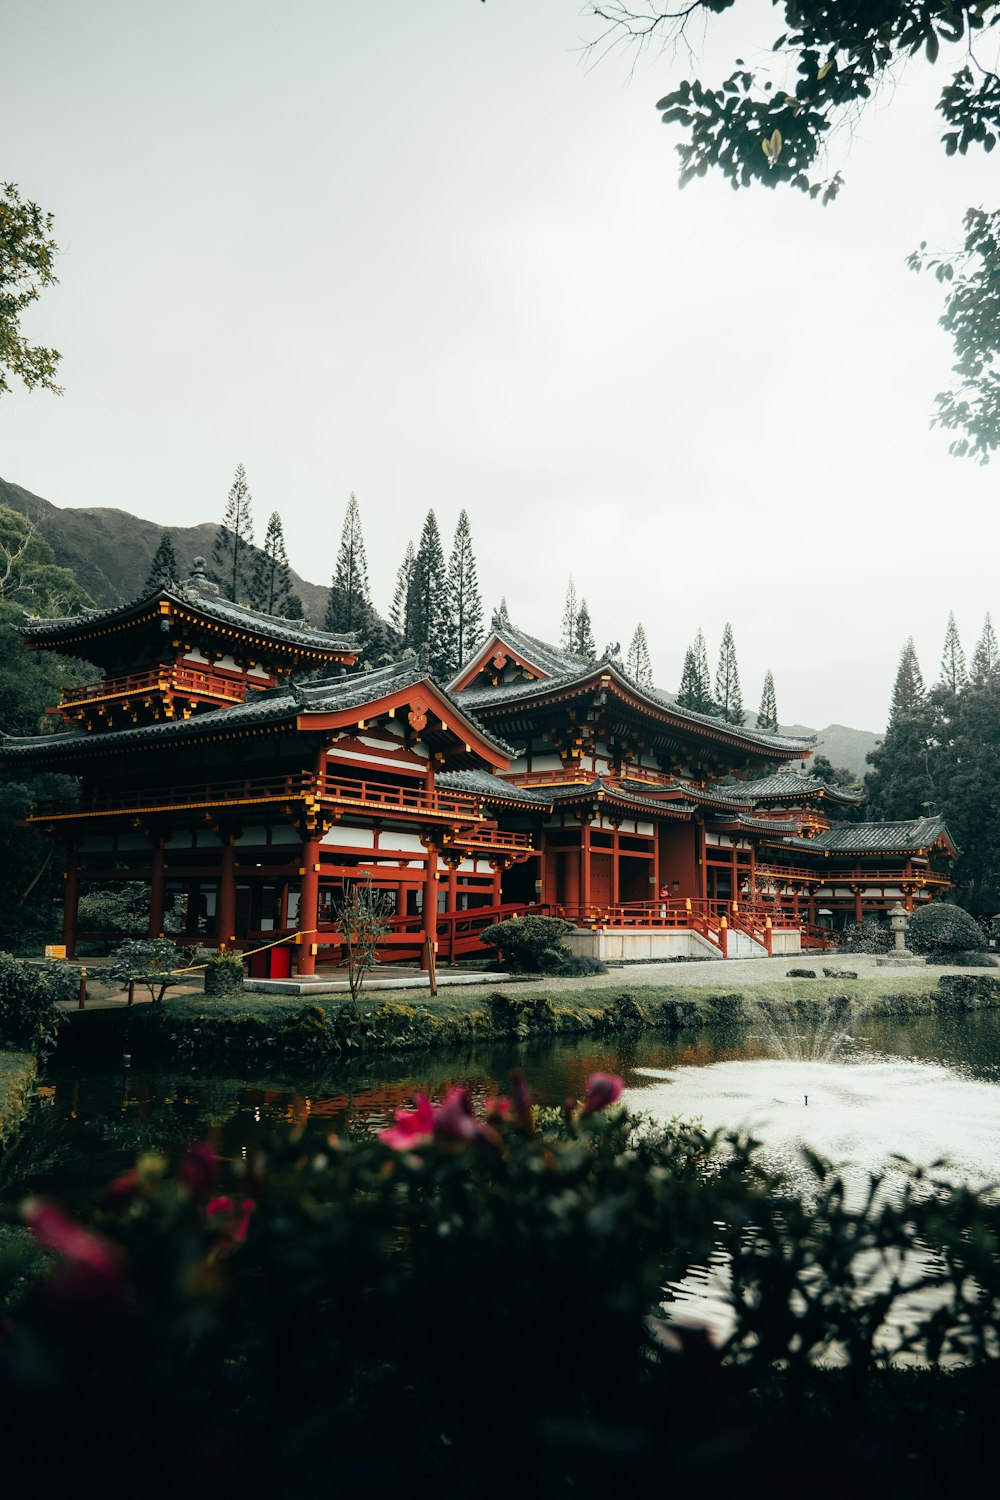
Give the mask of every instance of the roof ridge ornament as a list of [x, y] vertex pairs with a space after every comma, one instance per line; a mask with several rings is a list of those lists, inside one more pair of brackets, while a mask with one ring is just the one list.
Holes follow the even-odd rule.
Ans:
[[221, 593], [219, 585], [210, 578], [206, 570], [207, 566], [205, 556], [198, 555], [193, 558], [191, 577], [185, 581], [183, 586], [199, 593], [217, 596]]

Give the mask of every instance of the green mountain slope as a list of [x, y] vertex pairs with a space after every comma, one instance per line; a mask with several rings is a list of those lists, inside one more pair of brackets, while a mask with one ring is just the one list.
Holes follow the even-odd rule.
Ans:
[[[36, 521], [58, 564], [72, 569], [82, 585], [99, 605], [108, 606], [127, 601], [141, 592], [163, 527], [121, 510], [101, 507], [61, 508], [11, 482], [0, 479], [0, 502]], [[196, 555], [210, 558], [217, 525], [206, 523], [194, 527], [170, 527], [175, 552], [183, 575], [189, 575]], [[329, 589], [304, 580], [292, 571], [293, 587], [302, 599], [306, 616], [315, 624], [322, 624]]]

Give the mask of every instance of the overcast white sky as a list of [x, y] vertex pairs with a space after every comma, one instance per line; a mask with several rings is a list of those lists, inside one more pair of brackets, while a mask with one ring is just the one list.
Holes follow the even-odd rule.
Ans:
[[[0, 401], [0, 475], [64, 506], [118, 506], [166, 525], [219, 519], [237, 462], [246, 465], [260, 535], [271, 509], [282, 513], [292, 564], [313, 582], [329, 581], [349, 491], [359, 496], [376, 606], [387, 609], [404, 547], [434, 505], [448, 549], [460, 507], [469, 509], [486, 609], [505, 593], [516, 624], [555, 639], [569, 574], [589, 603], [599, 647], [645, 623], [660, 686], [677, 689], [685, 648], [701, 625], [713, 663], [725, 621], [733, 622], [746, 706], [756, 708], [766, 667], [773, 668], [781, 720], [881, 728], [902, 641], [912, 632], [928, 679], [935, 677], [950, 607], [970, 655], [987, 609], [1000, 616], [993, 504], [1000, 471], [948, 458], [946, 435], [928, 428], [934, 393], [948, 383], [950, 344], [937, 326], [941, 288], [903, 266], [918, 241], [955, 245], [966, 206], [997, 201], [995, 159], [945, 160], [932, 103], [945, 71], [919, 66], [843, 149], [847, 188], [825, 211], [796, 193], [732, 192], [719, 177], [678, 190], [673, 140], [652, 107], [683, 66], [665, 55], [588, 65], [579, 48], [595, 31], [578, 0], [157, 0], [5, 0], [0, 15], [0, 173], [56, 215], [60, 281], [31, 312], [30, 336], [61, 348], [64, 397], [16, 393]], [[725, 69], [780, 30], [768, 5], [745, 0], [709, 40]]]

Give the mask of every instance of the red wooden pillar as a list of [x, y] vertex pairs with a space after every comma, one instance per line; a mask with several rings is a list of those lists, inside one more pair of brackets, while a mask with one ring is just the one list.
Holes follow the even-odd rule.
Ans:
[[446, 911], [452, 913], [457, 912], [457, 864], [449, 861], [448, 869], [446, 903]]
[[429, 966], [427, 943], [436, 943], [437, 923], [437, 886], [438, 852], [435, 844], [429, 841], [426, 845], [427, 852], [423, 893], [423, 915], [422, 928], [424, 943], [421, 954], [421, 968], [427, 970]]
[[815, 926], [817, 919], [816, 896], [815, 889], [810, 887], [808, 893], [808, 917], [810, 924]]
[[731, 847], [731, 892], [730, 899], [731, 903], [738, 903], [740, 899], [740, 893], [738, 863], [738, 850], [736, 841], [734, 840]]
[[612, 869], [611, 904], [616, 907], [620, 901], [620, 870], [619, 866], [620, 850], [620, 825], [615, 823], [613, 828], [612, 849]]
[[225, 836], [221, 862], [216, 918], [216, 946], [230, 948], [235, 936], [236, 900], [235, 861], [235, 849], [231, 836]]
[[158, 841], [152, 852], [150, 891], [150, 908], [148, 926], [148, 936], [153, 939], [162, 936], [164, 921], [164, 879], [165, 861], [163, 845]]
[[502, 864], [494, 861], [491, 865], [492, 873], [491, 899], [494, 906], [500, 906], [502, 902]]
[[659, 898], [660, 888], [660, 845], [662, 825], [653, 824], [652, 859], [650, 866], [652, 877], [649, 886], [648, 894], [651, 899]]
[[856, 888], [854, 893], [855, 903], [855, 920], [859, 927], [863, 920], [862, 909], [862, 897], [860, 889]]
[[591, 899], [591, 847], [590, 838], [591, 826], [588, 819], [582, 824], [580, 850], [580, 879], [579, 884], [581, 905], [589, 908]]
[[78, 891], [78, 873], [77, 850], [75, 845], [69, 845], [67, 849], [67, 866], [65, 876], [64, 901], [62, 935], [67, 957], [71, 958], [75, 956], [75, 947], [77, 923]]
[[904, 907], [906, 911], [912, 913], [914, 908], [913, 891], [913, 887], [907, 886], [904, 891]]
[[302, 852], [300, 899], [298, 917], [299, 940], [296, 947], [296, 973], [301, 976], [315, 974], [316, 963], [319, 881], [321, 840], [316, 834], [304, 840]]
[[705, 830], [704, 823], [699, 821], [695, 825], [696, 855], [699, 874], [699, 895], [702, 900], [706, 900], [708, 896], [708, 877]]
[[542, 904], [553, 903], [556, 899], [550, 868], [550, 857], [547, 845], [546, 832], [544, 827], [540, 827], [538, 833], [538, 871], [539, 887], [536, 893], [536, 900]]

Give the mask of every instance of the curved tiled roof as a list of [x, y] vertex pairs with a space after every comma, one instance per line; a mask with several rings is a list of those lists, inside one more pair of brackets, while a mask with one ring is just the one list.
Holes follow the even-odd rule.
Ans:
[[849, 805], [857, 805], [861, 800], [863, 792], [831, 786], [818, 778], [786, 770], [752, 781], [727, 778], [719, 784], [733, 799], [745, 803], [759, 803], [774, 800], [787, 801], [797, 799], [804, 801], [822, 799]]
[[22, 629], [26, 639], [37, 643], [56, 642], [67, 637], [89, 633], [96, 628], [123, 621], [162, 601], [196, 611], [210, 621], [228, 625], [289, 645], [340, 654], [361, 651], [357, 633], [333, 633], [316, 629], [305, 622], [268, 614], [235, 603], [209, 590], [200, 589], [189, 581], [183, 584], [163, 585], [126, 603], [102, 609], [87, 610], [77, 615], [52, 619], [28, 617]]
[[839, 823], [810, 839], [787, 839], [788, 846], [833, 854], [858, 855], [880, 853], [911, 853], [930, 848], [943, 836], [951, 847], [955, 847], [944, 821], [941, 817], [933, 816], [913, 820], [878, 823]]
[[439, 773], [435, 778], [435, 786], [445, 790], [471, 792], [486, 801], [536, 808], [541, 811], [551, 808], [552, 798], [542, 791], [517, 785], [484, 770], [475, 769]]
[[695, 809], [690, 803], [653, 798], [628, 791], [617, 785], [610, 785], [602, 777], [591, 782], [556, 785], [546, 788], [554, 803], [576, 800], [583, 801], [599, 800], [609, 801], [657, 816], [689, 816]]
[[[134, 746], [215, 734], [227, 734], [259, 725], [293, 720], [301, 713], [333, 713], [358, 708], [405, 688], [432, 680], [418, 659], [411, 658], [368, 672], [341, 673], [336, 676], [317, 674], [275, 688], [256, 691], [243, 703], [194, 715], [186, 719], [161, 720], [149, 724], [97, 733], [71, 732], [30, 736], [12, 736], [0, 733], [0, 760], [25, 761], [33, 759], [72, 758], [82, 750], [99, 754], [106, 749], [125, 749]], [[434, 683], [433, 687], [478, 735], [510, 758], [514, 750]]]

